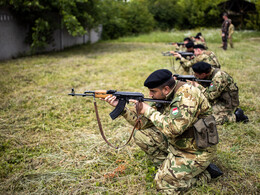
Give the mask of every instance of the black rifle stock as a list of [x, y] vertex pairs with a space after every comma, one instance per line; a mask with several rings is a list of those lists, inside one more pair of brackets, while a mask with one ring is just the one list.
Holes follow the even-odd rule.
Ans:
[[154, 102], [164, 104], [166, 103], [170, 105], [171, 101], [161, 100], [145, 98], [143, 94], [138, 92], [125, 92], [113, 90], [102, 90], [90, 91], [86, 91], [82, 94], [76, 94], [73, 88], [71, 92], [67, 95], [76, 96], [83, 96], [81, 97], [91, 96], [95, 98], [105, 98], [110, 95], [112, 95], [116, 97], [119, 101], [118, 105], [116, 107], [110, 114], [110, 116], [113, 120], [117, 118], [123, 111], [127, 102], [128, 104], [130, 99], [136, 100], [140, 102], [146, 101], [150, 102]]

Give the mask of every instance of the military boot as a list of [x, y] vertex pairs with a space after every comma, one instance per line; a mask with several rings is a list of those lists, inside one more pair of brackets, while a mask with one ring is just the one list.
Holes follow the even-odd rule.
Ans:
[[236, 120], [236, 122], [241, 122], [245, 123], [249, 122], [249, 121], [248, 117], [244, 114], [243, 110], [239, 108], [237, 108], [235, 112]]
[[223, 175], [223, 173], [215, 164], [211, 163], [210, 164], [207, 168], [206, 170], [208, 171], [211, 177], [212, 178], [216, 178], [222, 175]]

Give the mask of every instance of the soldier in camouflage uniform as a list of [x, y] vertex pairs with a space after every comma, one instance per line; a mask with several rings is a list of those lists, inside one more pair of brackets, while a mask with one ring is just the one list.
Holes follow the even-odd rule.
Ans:
[[209, 64], [204, 62], [200, 62], [193, 65], [192, 68], [196, 77], [200, 79], [212, 80], [209, 86], [203, 86], [193, 82], [194, 85], [199, 88], [208, 99], [213, 109], [213, 116], [215, 117], [217, 124], [222, 124], [226, 122], [238, 122], [242, 121], [244, 122], [248, 122], [248, 117], [244, 115], [243, 111], [239, 107], [239, 101], [238, 88], [236, 84], [231, 76], [225, 72], [219, 69], [214, 68]]
[[[175, 194], [187, 189], [194, 185], [198, 185], [210, 181], [211, 177], [209, 173], [206, 169], [209, 165], [216, 151], [216, 145], [203, 149], [199, 149], [195, 143], [194, 136], [192, 132], [193, 126], [198, 119], [210, 116], [212, 110], [208, 101], [199, 89], [193, 86], [188, 83], [184, 83], [174, 80], [171, 72], [165, 69], [161, 69], [152, 73], [146, 80], [144, 85], [149, 88], [150, 97], [157, 99], [171, 100], [171, 104], [158, 105], [142, 103], [141, 116], [141, 126], [140, 130], [136, 130], [134, 136], [135, 143], [148, 155], [155, 164], [160, 166], [155, 177], [156, 186], [159, 191], [168, 194]], [[126, 107], [121, 115], [131, 124], [134, 125], [137, 118], [137, 113]], [[118, 105], [118, 101], [114, 96], [104, 99], [113, 106]]]
[[[182, 65], [184, 63], [180, 61], [180, 67], [183, 69], [179, 70], [179, 72], [177, 73], [185, 75], [189, 75], [191, 74], [191, 70], [190, 67], [186, 67]], [[183, 52], [190, 52], [194, 53], [194, 43], [195, 42], [192, 41], [188, 42], [186, 45], [185, 43], [186, 51]], [[192, 56], [185, 56], [185, 58], [187, 61], [192, 59], [194, 57]], [[176, 52], [174, 51], [169, 51], [174, 55]], [[180, 60], [181, 59], [175, 56], [176, 58], [176, 60]]]
[[189, 43], [185, 44], [186, 50], [186, 52], [190, 52], [194, 53], [194, 46], [195, 46], [193, 42], [191, 41], [192, 42], [187, 42]]
[[208, 48], [206, 42], [204, 38], [205, 37], [203, 37], [201, 32], [197, 33], [198, 34], [194, 37], [193, 38], [194, 44], [197, 45], [199, 44], [204, 46], [207, 51]]
[[191, 68], [193, 64], [194, 64], [201, 61], [209, 63], [214, 67], [216, 68], [220, 68], [221, 67], [219, 62], [215, 54], [211, 51], [206, 51], [204, 46], [202, 45], [195, 45], [194, 48], [194, 52], [195, 56], [193, 59], [189, 60], [188, 60], [184, 58], [179, 54], [178, 53], [174, 53], [174, 56], [180, 58], [181, 66], [186, 70]]
[[222, 33], [222, 48], [225, 50], [227, 50], [227, 44], [229, 33], [230, 19], [229, 21], [227, 13], [224, 13], [223, 16], [224, 21], [223, 21], [221, 29]]
[[234, 25], [233, 25], [231, 20], [230, 19], [229, 33], [228, 37], [228, 41], [229, 43], [231, 48], [234, 48], [232, 38], [232, 36], [234, 32]]
[[190, 42], [192, 42], [191, 38], [187, 37], [185, 37], [183, 41], [184, 45], [179, 45], [181, 46], [177, 45], [177, 43], [174, 45], [176, 46], [175, 49], [177, 51], [185, 51], [186, 49], [185, 45]]

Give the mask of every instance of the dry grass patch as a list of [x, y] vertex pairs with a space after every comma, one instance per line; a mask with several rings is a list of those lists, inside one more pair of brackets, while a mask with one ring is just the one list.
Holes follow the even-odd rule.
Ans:
[[[179, 38], [181, 34], [196, 34], [195, 31], [169, 33], [144, 35], [136, 41], [135, 37], [111, 42], [104, 42], [72, 48], [62, 52], [46, 54], [0, 62], [0, 88], [1, 92], [0, 103], [0, 194], [156, 194], [153, 177], [156, 170], [141, 150], [132, 142], [126, 147], [119, 150], [115, 150], [107, 146], [99, 134], [93, 106], [92, 98], [72, 97], [67, 95], [73, 86], [78, 94], [86, 90], [105, 89], [114, 89], [122, 91], [143, 92], [147, 97], [147, 91], [143, 85], [144, 79], [153, 71], [160, 68], [172, 69], [169, 58], [162, 56], [161, 52], [171, 50], [170, 46], [163, 44]], [[237, 33], [235, 37], [235, 49], [224, 51], [219, 48], [220, 43], [213, 37], [219, 35], [211, 29], [202, 33], [210, 40], [208, 46], [216, 53], [224, 70], [232, 75], [240, 88], [240, 97], [241, 105], [250, 119], [250, 124], [228, 124], [219, 127], [221, 141], [215, 162], [224, 171], [224, 175], [209, 184], [191, 189], [187, 194], [259, 194], [259, 159], [259, 127], [260, 119], [259, 88], [260, 60], [257, 54], [260, 48], [259, 36], [256, 32]], [[120, 145], [126, 141], [130, 133], [131, 127], [122, 119], [111, 120], [108, 115], [112, 109], [103, 102], [98, 101], [99, 110], [106, 135], [112, 143]], [[157, 43], [150, 41], [155, 39]]]

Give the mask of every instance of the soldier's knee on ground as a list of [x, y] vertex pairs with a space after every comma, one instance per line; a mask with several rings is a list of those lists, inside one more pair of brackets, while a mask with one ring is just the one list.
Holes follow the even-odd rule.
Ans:
[[157, 132], [152, 129], [148, 129], [144, 130], [139, 130], [135, 131], [134, 138], [135, 142], [148, 156], [155, 164], [157, 166], [158, 166], [164, 161], [168, 154], [167, 149], [167, 145], [168, 145], [163, 135], [158, 132]]

